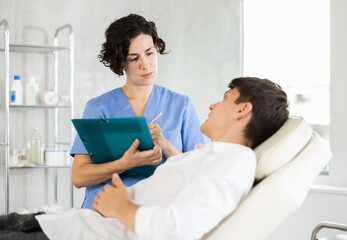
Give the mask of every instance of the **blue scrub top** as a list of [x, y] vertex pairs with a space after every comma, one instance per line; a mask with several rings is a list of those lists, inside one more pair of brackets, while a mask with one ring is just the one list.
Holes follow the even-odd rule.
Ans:
[[[183, 152], [193, 150], [196, 144], [208, 142], [208, 138], [203, 135], [200, 131], [201, 124], [196, 111], [189, 97], [176, 93], [158, 85], [154, 84], [152, 92], [148, 102], [143, 116], [148, 123], [161, 111], [162, 115], [156, 122], [160, 126], [165, 137], [168, 140], [178, 149]], [[122, 88], [117, 88], [88, 101], [83, 114], [83, 118], [95, 118], [99, 119], [108, 118], [136, 117], [134, 112]], [[103, 190], [105, 184], [112, 184], [110, 179], [102, 183], [92, 186], [86, 187], [85, 198], [82, 207], [92, 209], [92, 205], [99, 190]], [[78, 134], [70, 151], [71, 156], [74, 157], [74, 154], [88, 154]], [[126, 186], [130, 186], [145, 178], [143, 177], [124, 175], [119, 175]], [[164, 154], [161, 164], [166, 161]]]

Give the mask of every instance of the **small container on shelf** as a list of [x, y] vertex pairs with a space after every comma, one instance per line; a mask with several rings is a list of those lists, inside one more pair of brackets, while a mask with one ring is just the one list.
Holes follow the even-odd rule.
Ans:
[[20, 76], [16, 75], [15, 74], [10, 90], [10, 104], [13, 105], [22, 105], [23, 103], [23, 89], [22, 84], [20, 78]]
[[59, 103], [57, 103], [61, 106], [69, 106], [70, 102], [70, 96], [68, 95], [61, 95], [63, 96], [59, 96]]
[[32, 163], [39, 165], [43, 165], [44, 159], [44, 154], [43, 156], [44, 150], [44, 142], [42, 137], [40, 133], [38, 128], [33, 128], [33, 131], [28, 142], [28, 160], [31, 164]]
[[27, 149], [25, 148], [13, 148], [12, 153], [14, 154], [10, 155], [9, 166], [12, 167], [20, 167], [24, 166], [27, 162], [26, 156], [27, 154]]
[[29, 80], [30, 81], [26, 83], [25, 94], [25, 104], [28, 105], [37, 105], [37, 98], [39, 87], [38, 83], [36, 82], [36, 78], [34, 77], [30, 77]]
[[59, 96], [55, 91], [47, 90], [43, 90], [39, 93], [38, 97], [40, 104], [44, 105], [48, 105], [53, 106], [58, 104], [59, 100]]
[[50, 166], [69, 166], [69, 154], [68, 150], [44, 150], [44, 159], [45, 165]]

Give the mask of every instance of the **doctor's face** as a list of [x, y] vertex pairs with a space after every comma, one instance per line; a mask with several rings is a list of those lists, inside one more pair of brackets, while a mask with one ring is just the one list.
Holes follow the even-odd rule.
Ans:
[[130, 40], [131, 41], [129, 46], [128, 55], [126, 61], [126, 68], [125, 72], [126, 74], [127, 84], [138, 86], [144, 86], [153, 84], [154, 80], [156, 79], [158, 66], [157, 63], [157, 51], [156, 47], [153, 43], [153, 38], [149, 35], [142, 34]]

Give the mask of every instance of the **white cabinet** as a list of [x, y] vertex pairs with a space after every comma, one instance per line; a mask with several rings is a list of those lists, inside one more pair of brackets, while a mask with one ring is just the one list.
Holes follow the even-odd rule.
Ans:
[[[52, 132], [49, 137], [54, 149], [62, 149], [60, 148], [70, 149], [73, 138], [73, 127], [69, 120], [73, 118], [74, 88], [74, 33], [70, 23], [56, 29], [55, 33], [53, 46], [35, 46], [10, 44], [10, 29], [7, 20], [2, 20], [0, 23], [0, 28], [4, 33], [4, 46], [0, 46], [0, 56], [4, 55], [4, 66], [0, 66], [5, 71], [0, 76], [0, 80], [4, 82], [4, 89], [0, 89], [4, 104], [0, 104], [0, 110], [6, 120], [0, 122], [0, 127], [4, 129], [4, 134], [0, 136], [0, 147], [3, 153], [0, 157], [1, 169], [5, 169], [5, 189], [4, 193], [5, 201], [5, 213], [9, 213], [11, 199], [10, 198], [10, 191], [21, 191], [20, 185], [17, 189], [10, 189], [10, 176], [13, 171], [20, 171], [23, 169], [29, 169], [32, 171], [39, 171], [35, 169], [53, 169], [54, 185], [54, 201], [57, 202], [58, 186], [58, 168], [64, 168], [71, 169], [71, 164], [60, 166], [46, 166], [18, 167], [10, 166], [10, 158], [11, 136], [10, 132], [11, 128], [10, 115], [15, 111], [20, 113], [12, 116], [20, 118], [22, 113], [27, 115], [40, 113], [46, 121], [51, 121], [53, 127]], [[23, 53], [53, 55], [54, 81], [54, 91], [59, 94], [61, 84], [68, 88], [69, 94], [69, 101], [63, 105], [58, 104], [54, 106], [42, 105], [10, 105], [10, 67], [11, 53]], [[63, 66], [67, 68], [69, 78], [59, 79], [59, 66], [58, 61], [59, 60], [58, 53], [64, 53], [67, 57]], [[67, 137], [68, 141], [60, 141], [59, 136], [59, 121], [68, 121], [69, 132]], [[61, 32], [65, 32], [63, 36], [70, 36], [66, 41], [70, 43], [66, 46], [60, 46], [58, 42], [58, 37]], [[73, 206], [73, 186], [70, 179], [69, 183], [70, 191], [70, 205]], [[47, 119], [46, 111], [50, 112], [50, 117]], [[61, 113], [63, 109], [65, 113]], [[61, 120], [63, 116], [65, 120]]]

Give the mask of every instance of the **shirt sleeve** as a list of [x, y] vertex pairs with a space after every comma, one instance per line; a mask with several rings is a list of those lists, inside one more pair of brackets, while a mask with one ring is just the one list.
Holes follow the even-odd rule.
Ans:
[[189, 97], [186, 97], [186, 109], [183, 116], [181, 135], [182, 135], [182, 151], [185, 152], [189, 151], [194, 149], [197, 144], [210, 142], [209, 141], [209, 140], [205, 135], [201, 133], [200, 129], [201, 123], [198, 116], [197, 112], [194, 106]]
[[[79, 136], [77, 132], [76, 135], [76, 136], [72, 147], [70, 151], [70, 154], [73, 158], [75, 154], [88, 154], [88, 153]], [[86, 105], [84, 110], [82, 118], [90, 119], [95, 118], [97, 118], [92, 106], [91, 101], [88, 101]]]
[[136, 234], [142, 239], [151, 239], [155, 240], [164, 239], [200, 239], [203, 235], [209, 231], [234, 210], [240, 201], [250, 190], [253, 183], [255, 171], [255, 160], [252, 162], [246, 160], [246, 164], [241, 161], [230, 170], [226, 176], [209, 175], [198, 178], [190, 184], [186, 186], [180, 194], [167, 206], [141, 206], [138, 210], [135, 219]]

